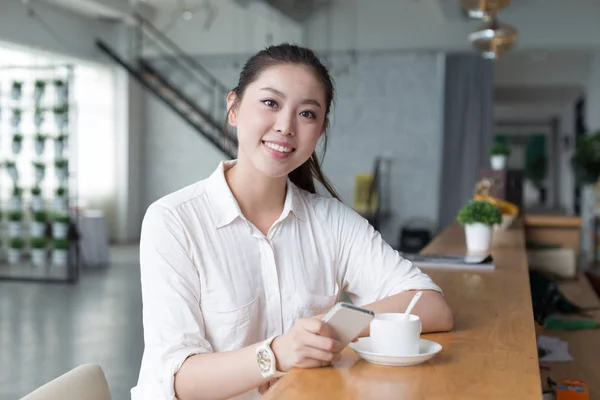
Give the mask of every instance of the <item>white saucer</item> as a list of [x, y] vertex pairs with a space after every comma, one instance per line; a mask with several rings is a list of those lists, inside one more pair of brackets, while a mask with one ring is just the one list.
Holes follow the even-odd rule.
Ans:
[[362, 358], [368, 362], [375, 364], [387, 366], [410, 366], [422, 363], [430, 359], [442, 350], [442, 346], [438, 343], [420, 338], [419, 349], [419, 354], [417, 355], [395, 356], [372, 352], [371, 341], [371, 337], [359, 338], [359, 341], [348, 345]]

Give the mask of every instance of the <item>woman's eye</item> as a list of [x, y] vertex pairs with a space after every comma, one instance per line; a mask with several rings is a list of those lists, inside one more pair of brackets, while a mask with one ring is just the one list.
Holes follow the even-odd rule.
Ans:
[[277, 106], [277, 103], [273, 100], [267, 99], [262, 101], [267, 107], [271, 107], [272, 108]]
[[315, 119], [316, 117], [315, 113], [311, 111], [303, 111], [299, 114], [303, 117], [311, 119]]

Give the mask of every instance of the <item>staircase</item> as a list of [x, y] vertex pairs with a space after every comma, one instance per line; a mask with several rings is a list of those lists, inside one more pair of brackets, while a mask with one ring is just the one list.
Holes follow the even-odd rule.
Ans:
[[149, 22], [136, 14], [137, 23], [136, 30], [136, 50], [134, 55], [123, 55], [101, 40], [96, 41], [97, 47], [111, 59], [125, 69], [128, 73], [191, 126], [225, 155], [230, 158], [236, 158], [237, 150], [237, 140], [234, 133], [225, 125], [226, 107], [226, 97], [230, 90]]

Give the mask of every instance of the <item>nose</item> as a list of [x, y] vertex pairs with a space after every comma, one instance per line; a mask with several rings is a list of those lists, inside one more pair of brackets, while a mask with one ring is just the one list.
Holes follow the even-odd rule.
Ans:
[[274, 130], [280, 134], [286, 136], [292, 136], [295, 134], [294, 115], [290, 112], [286, 112], [282, 110], [277, 115], [276, 122], [275, 120]]

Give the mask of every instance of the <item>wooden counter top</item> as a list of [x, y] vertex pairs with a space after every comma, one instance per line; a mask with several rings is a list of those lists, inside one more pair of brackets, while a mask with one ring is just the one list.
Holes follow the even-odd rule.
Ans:
[[[451, 333], [423, 334], [424, 338], [438, 342], [443, 346], [442, 352], [428, 362], [414, 367], [385, 367], [370, 364], [362, 360], [349, 348], [344, 350], [342, 360], [332, 368], [311, 369], [295, 369], [282, 379], [265, 395], [264, 399], [308, 400], [319, 399], [363, 399], [368, 400], [437, 398], [442, 399], [541, 399], [541, 385], [539, 372], [522, 224], [515, 224], [519, 226], [497, 236], [492, 252], [496, 265], [495, 271], [425, 270], [442, 288], [455, 316], [455, 327]], [[456, 254], [465, 252], [463, 228], [455, 223], [449, 227], [425, 249], [425, 253]]]
[[543, 227], [562, 228], [580, 228], [582, 224], [582, 218], [574, 216], [552, 215], [540, 215], [532, 214], [525, 216], [525, 223], [526, 227], [534, 227], [539, 228]]

